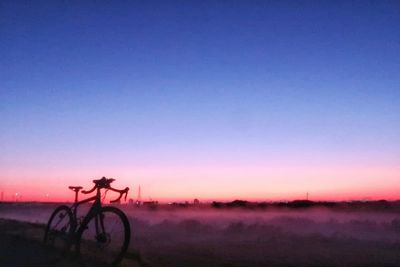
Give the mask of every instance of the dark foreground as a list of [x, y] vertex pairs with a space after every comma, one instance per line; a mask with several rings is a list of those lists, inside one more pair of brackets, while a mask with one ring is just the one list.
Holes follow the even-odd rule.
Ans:
[[[121, 206], [128, 215], [132, 231], [132, 237], [127, 256], [122, 262], [120, 266], [181, 267], [245, 267], [249, 266], [292, 267], [400, 267], [400, 214], [385, 211], [361, 213], [356, 211], [336, 212], [329, 210], [309, 210], [280, 212], [268, 211], [259, 212], [237, 211], [228, 212], [201, 210], [197, 211], [183, 210], [161, 211], [151, 211], [140, 209], [132, 209]], [[0, 215], [10, 217], [6, 219], [0, 219], [0, 266], [20, 267], [53, 266], [83, 266], [73, 255], [66, 256], [42, 246], [41, 241], [43, 236], [45, 219], [55, 207], [51, 206], [20, 205], [22, 206], [9, 205], [0, 210]], [[9, 219], [12, 217], [22, 219], [21, 214], [30, 218], [39, 218], [36, 223], [23, 222]]]
[[[81, 267], [82, 263], [77, 258], [72, 255], [62, 255], [59, 251], [46, 247], [44, 247], [41, 241], [43, 235], [44, 227], [43, 225], [0, 219], [0, 266], [19, 267]], [[136, 255], [128, 254], [127, 257], [120, 266], [145, 266], [147, 265], [134, 260]], [[85, 262], [85, 267], [100, 266], [102, 264], [95, 264], [88, 266]]]

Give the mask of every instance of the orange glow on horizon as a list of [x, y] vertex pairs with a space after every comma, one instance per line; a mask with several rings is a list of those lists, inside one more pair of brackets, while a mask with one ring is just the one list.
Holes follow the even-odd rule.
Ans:
[[[382, 199], [394, 200], [399, 198], [400, 192], [398, 184], [399, 178], [399, 167], [387, 166], [368, 166], [337, 168], [333, 169], [328, 166], [318, 166], [311, 168], [304, 166], [279, 167], [249, 166], [209, 166], [201, 167], [195, 166], [187, 167], [166, 166], [155, 169], [151, 168], [137, 168], [133, 170], [126, 168], [122, 171], [114, 170], [116, 180], [112, 186], [119, 188], [130, 187], [129, 198], [136, 200], [138, 186], [141, 185], [142, 191], [142, 201], [151, 199], [163, 202], [199, 199], [203, 201], [228, 201], [236, 199], [245, 199], [253, 201], [276, 201], [283, 200], [304, 199], [308, 191], [311, 200], [332, 200], [336, 201], [347, 200]], [[80, 185], [87, 189], [92, 186], [91, 179], [87, 179], [71, 171], [62, 176], [72, 178], [53, 178], [51, 173], [36, 178], [32, 176], [24, 176], [17, 179], [9, 179], [5, 177], [1, 177], [0, 189], [3, 193], [5, 201], [32, 201], [69, 202], [73, 200], [73, 192], [66, 187], [70, 185]], [[94, 178], [103, 176], [99, 172]], [[85, 176], [90, 177], [88, 170]]]

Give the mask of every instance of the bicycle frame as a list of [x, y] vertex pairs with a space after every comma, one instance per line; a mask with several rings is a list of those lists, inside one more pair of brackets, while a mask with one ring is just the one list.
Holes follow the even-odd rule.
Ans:
[[[77, 208], [82, 204], [94, 201], [94, 202], [90, 209], [88, 213], [85, 217], [87, 217], [89, 213], [90, 213], [101, 208], [101, 202], [100, 198], [101, 196], [100, 192], [100, 188], [98, 188], [95, 196], [89, 197], [89, 198], [78, 201], [77, 202], [77, 198], [73, 205], [70, 207], [73, 212], [74, 217], [76, 218], [77, 212]], [[78, 192], [75, 193], [78, 194]]]
[[[96, 190], [96, 194], [94, 196], [78, 201], [78, 196], [79, 192], [82, 187], [70, 187], [75, 193], [75, 202], [70, 208], [72, 212], [74, 224], [73, 229], [75, 233], [80, 228], [74, 229], [78, 226], [90, 218], [92, 214], [94, 214], [101, 210], [102, 207], [101, 202], [101, 189], [110, 190], [116, 192], [120, 194], [118, 198], [109, 202], [114, 203], [118, 202], [125, 193], [125, 200], [129, 189], [127, 186], [124, 190], [119, 190], [111, 187], [110, 185], [114, 180], [113, 178], [109, 179], [103, 178], [99, 180], [94, 180], [95, 186], [91, 189], [87, 191], [84, 190], [80, 191], [84, 194], [89, 194]], [[79, 205], [90, 202], [94, 201], [93, 205], [92, 205], [87, 213], [83, 218], [79, 225], [78, 225], [77, 214], [77, 210]], [[104, 223], [102, 217], [95, 217], [95, 221], [96, 235], [99, 234], [99, 219], [102, 232], [104, 232]]]
[[[76, 193], [75, 201], [74, 203], [70, 208], [72, 211], [73, 218], [74, 222], [74, 226], [73, 232], [77, 232], [82, 223], [89, 219], [93, 213], [96, 213], [101, 210], [102, 206], [101, 201], [101, 188], [96, 188], [96, 195], [93, 196], [79, 201], [77, 201], [77, 198], [78, 192], [74, 192]], [[83, 204], [85, 203], [92, 202], [90, 201], [94, 201], [94, 202], [87, 213], [80, 222], [78, 222], [77, 213], [78, 207]], [[95, 224], [96, 236], [100, 233], [104, 232], [104, 224], [103, 219], [101, 216], [100, 218], [96, 217], [95, 220]], [[99, 220], [100, 222], [101, 229], [99, 229]]]

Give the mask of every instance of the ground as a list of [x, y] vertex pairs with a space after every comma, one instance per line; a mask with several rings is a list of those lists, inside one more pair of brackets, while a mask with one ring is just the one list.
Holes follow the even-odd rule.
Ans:
[[[132, 230], [131, 243], [126, 256], [120, 266], [179, 267], [259, 267], [263, 266], [274, 267], [400, 267], [400, 215], [398, 210], [384, 210], [372, 211], [319, 209], [246, 211], [248, 210], [187, 210], [183, 209], [161, 210], [132, 209], [128, 207], [120, 206], [128, 216]], [[39, 267], [43, 266], [68, 267], [81, 267], [82, 263], [71, 253], [63, 255], [42, 245], [45, 221], [54, 209], [54, 205], [4, 205], [0, 210], [0, 250], [0, 266], [19, 267]]]
[[[42, 241], [44, 230], [44, 225], [28, 223], [11, 220], [0, 219], [0, 236], [1, 240], [0, 245], [0, 266], [17, 267], [82, 267], [82, 263], [72, 255], [64, 255], [58, 251], [56, 251], [43, 245]], [[124, 259], [120, 266], [122, 267], [127, 266], [146, 266], [146, 264], [141, 264], [135, 259], [135, 255], [131, 253]]]

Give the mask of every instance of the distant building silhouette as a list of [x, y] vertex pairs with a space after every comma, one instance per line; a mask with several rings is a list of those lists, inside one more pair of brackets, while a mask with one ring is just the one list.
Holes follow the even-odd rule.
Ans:
[[149, 208], [153, 209], [157, 208], [158, 204], [158, 201], [157, 201], [149, 200], [151, 201], [146, 201], [142, 202], [142, 205]]

